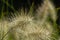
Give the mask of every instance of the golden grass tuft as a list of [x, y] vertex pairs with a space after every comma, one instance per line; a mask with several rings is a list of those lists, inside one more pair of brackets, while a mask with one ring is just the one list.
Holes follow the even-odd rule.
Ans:
[[[55, 29], [57, 28], [53, 28], [56, 26], [52, 25], [51, 21], [48, 21], [48, 17], [51, 17], [52, 20], [55, 21], [56, 21], [56, 13], [54, 7], [50, 2], [49, 0], [44, 0], [44, 2], [41, 7], [40, 6], [37, 10], [37, 12], [34, 17], [32, 14], [34, 14], [30, 11], [32, 13], [30, 16], [30, 13], [26, 14], [27, 13], [22, 10], [21, 12], [16, 12], [15, 15], [12, 16], [12, 19], [10, 19], [11, 21], [10, 22], [6, 20], [0, 20], [0, 40], [58, 40], [57, 37], [58, 33], [57, 35], [58, 30]], [[49, 16], [49, 15], [50, 15], [51, 16]], [[56, 31], [57, 31], [57, 32], [56, 33]]]

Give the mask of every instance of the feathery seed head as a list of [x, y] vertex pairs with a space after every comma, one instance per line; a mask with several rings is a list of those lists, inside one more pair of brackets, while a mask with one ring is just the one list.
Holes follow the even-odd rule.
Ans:
[[[37, 16], [32, 16], [32, 14], [30, 15], [30, 12], [27, 15], [26, 12], [25, 12], [23, 10], [21, 12], [17, 12], [15, 15], [12, 16], [12, 19], [10, 19], [12, 21], [9, 22], [4, 20], [4, 21], [0, 21], [0, 30], [1, 32], [0, 32], [0, 35], [2, 35], [2, 37], [0, 38], [1, 40], [5, 40], [6, 39], [6, 40], [10, 40], [8, 39], [9, 37], [5, 35], [13, 35], [13, 38], [11, 38], [12, 40], [56, 40], [56, 37], [53, 37], [57, 35], [57, 33], [56, 33], [54, 28], [53, 25], [51, 25], [50, 21], [47, 21], [47, 19], [49, 16], [51, 14], [52, 17], [51, 17], [53, 20], [55, 20], [55, 17], [57, 17], [55, 16], [56, 14], [55, 14], [54, 6], [52, 5], [49, 0], [44, 0], [44, 2], [41, 7], [38, 8], [37, 13], [35, 15], [37, 15]], [[2, 34], [4, 30], [4, 35]], [[36, 18], [37, 20], [34, 19]], [[53, 11], [51, 12], [51, 10]], [[17, 13], [19, 13], [17, 14]], [[3, 28], [2, 27], [3, 27]], [[1, 29], [2, 28], [2, 29]], [[2, 31], [1, 30], [2, 30]], [[57, 31], [57, 30], [56, 30]], [[53, 36], [52, 36], [53, 35]]]

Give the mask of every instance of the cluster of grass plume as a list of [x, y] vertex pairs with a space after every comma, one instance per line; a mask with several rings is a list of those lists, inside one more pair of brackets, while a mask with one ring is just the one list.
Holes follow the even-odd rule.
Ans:
[[[24, 9], [21, 9], [21, 11], [17, 11], [17, 12], [15, 12], [14, 14], [13, 13], [11, 13], [13, 15], [11, 16], [13, 18], [9, 19], [9, 18], [6, 18], [4, 17], [0, 19], [0, 40], [59, 40], [59, 37], [58, 34], [60, 33], [58, 32], [59, 30], [57, 29], [56, 20], [57, 19], [56, 12], [54, 7], [52, 4], [49, 0], [44, 0], [44, 2], [43, 2], [41, 7], [39, 6], [35, 14], [34, 14], [34, 12], [33, 12], [33, 5], [35, 4], [33, 3], [32, 6], [31, 6], [30, 11], [27, 13], [27, 11], [26, 10], [24, 11]], [[7, 20], [5, 19], [9, 19], [10, 21]], [[51, 22], [52, 19], [52, 22]], [[34, 14], [34, 15], [33, 14]]]

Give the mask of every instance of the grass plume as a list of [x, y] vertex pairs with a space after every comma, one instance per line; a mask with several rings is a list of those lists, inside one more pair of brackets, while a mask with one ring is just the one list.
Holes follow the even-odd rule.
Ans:
[[[15, 12], [14, 16], [13, 13], [11, 17], [13, 18], [9, 19], [10, 20], [12, 21], [8, 21], [5, 19], [3, 20], [2, 18], [0, 21], [0, 40], [58, 40], [58, 35], [57, 37], [58, 33], [58, 29], [54, 27], [57, 27], [53, 25], [50, 20], [47, 19], [49, 18], [53, 20], [55, 25], [56, 17], [56, 12], [53, 5], [52, 4], [49, 0], [44, 0], [44, 2], [43, 2], [41, 7], [39, 6], [38, 10], [37, 8], [37, 12], [38, 13], [34, 14], [36, 16], [33, 16], [33, 12], [31, 11], [30, 10], [27, 15], [27, 12], [22, 9], [19, 13], [19, 11]], [[33, 5], [32, 4], [32, 6], [33, 6]], [[32, 10], [33, 10], [33, 9], [32, 8]], [[30, 13], [31, 13], [31, 14], [30, 15]], [[50, 18], [50, 17], [51, 17], [52, 18]]]

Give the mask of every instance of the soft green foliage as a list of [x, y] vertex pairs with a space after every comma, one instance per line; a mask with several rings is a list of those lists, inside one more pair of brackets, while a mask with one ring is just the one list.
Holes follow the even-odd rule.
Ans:
[[[9, 20], [11, 21], [6, 20], [7, 18], [5, 19], [5, 17], [1, 18], [0, 21], [0, 40], [60, 40], [58, 35], [59, 33], [59, 29], [58, 31], [57, 26], [55, 22], [56, 20], [56, 12], [53, 5], [52, 4], [49, 0], [44, 0], [44, 4], [43, 2], [41, 8], [40, 5], [38, 9], [37, 10], [37, 14], [36, 12], [33, 16], [34, 11], [33, 13], [33, 8], [34, 2], [32, 5], [32, 7], [31, 7], [29, 12], [28, 13], [27, 15], [27, 11], [23, 11], [23, 9], [20, 10], [22, 11], [18, 11], [14, 13], [14, 16], [13, 13], [11, 17], [13, 18], [9, 19], [8, 17]], [[52, 20], [53, 22], [50, 21]], [[51, 20], [49, 20], [50, 18]], [[31, 10], [32, 10], [32, 11], [31, 12]]]

